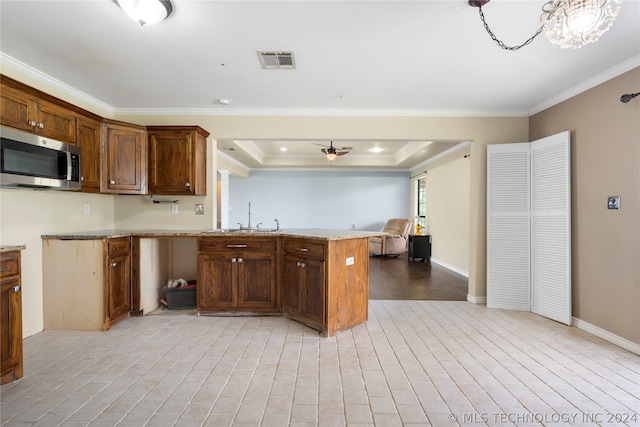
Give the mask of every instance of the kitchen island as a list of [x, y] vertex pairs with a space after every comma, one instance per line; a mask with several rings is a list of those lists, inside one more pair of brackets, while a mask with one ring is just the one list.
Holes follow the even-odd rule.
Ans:
[[174, 239], [195, 241], [195, 250], [186, 256], [196, 258], [198, 315], [225, 316], [282, 315], [305, 324], [328, 336], [366, 322], [368, 314], [368, 238], [385, 234], [380, 232], [318, 229], [283, 229], [276, 231], [257, 230], [209, 231], [177, 230], [111, 230], [49, 235], [43, 235], [44, 307], [45, 329], [107, 330], [112, 323], [130, 315], [141, 315], [157, 308], [161, 289], [173, 273], [164, 255]]

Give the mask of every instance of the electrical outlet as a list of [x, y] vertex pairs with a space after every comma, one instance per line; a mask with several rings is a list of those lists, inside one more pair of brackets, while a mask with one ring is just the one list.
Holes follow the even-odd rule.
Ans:
[[195, 214], [204, 214], [204, 204], [195, 204]]
[[174, 214], [178, 214], [178, 204], [175, 204], [175, 203], [171, 205], [171, 213]]
[[346, 266], [354, 265], [354, 257], [347, 257], [346, 260]]
[[90, 213], [90, 205], [88, 204], [84, 204], [83, 207], [83, 211], [85, 215], [89, 215]]
[[607, 203], [607, 208], [610, 210], [619, 210], [620, 208], [620, 204], [621, 200], [620, 196], [608, 196]]

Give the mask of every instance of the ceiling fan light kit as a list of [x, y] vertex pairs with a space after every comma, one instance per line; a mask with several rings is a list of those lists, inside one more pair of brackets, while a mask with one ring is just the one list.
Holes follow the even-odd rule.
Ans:
[[329, 147], [321, 149], [322, 153], [326, 154], [328, 160], [332, 161], [333, 159], [334, 161], [337, 156], [341, 156], [346, 154], [350, 152], [349, 151], [344, 149], [340, 150], [336, 149], [333, 145], [333, 144], [332, 140]]
[[490, 0], [469, 0], [469, 5], [478, 8], [481, 20], [486, 30], [493, 40], [502, 48], [506, 50], [517, 50], [531, 43], [543, 30], [551, 42], [558, 45], [562, 48], [580, 48], [584, 45], [593, 43], [610, 28], [621, 9], [622, 0], [550, 0], [543, 5], [540, 20], [540, 26], [536, 33], [521, 45], [508, 46], [497, 38], [486, 22], [482, 9]]

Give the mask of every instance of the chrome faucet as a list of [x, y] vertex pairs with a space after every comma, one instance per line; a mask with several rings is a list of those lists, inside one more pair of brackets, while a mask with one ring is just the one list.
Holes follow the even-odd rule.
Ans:
[[[248, 220], [248, 224], [246, 228], [249, 229], [251, 229], [251, 204], [249, 201]], [[236, 223], [240, 226], [239, 227], [241, 230], [245, 228], [246, 227], [243, 227], [242, 223]]]
[[277, 226], [276, 229], [277, 230], [281, 229], [280, 228], [279, 221], [278, 219], [274, 219], [274, 222], [275, 220]]

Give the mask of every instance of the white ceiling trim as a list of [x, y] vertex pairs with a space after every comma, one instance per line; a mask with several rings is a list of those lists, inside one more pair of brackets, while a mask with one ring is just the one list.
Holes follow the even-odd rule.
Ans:
[[7, 67], [19, 72], [56, 89], [60, 91], [109, 113], [115, 113], [115, 109], [111, 106], [83, 92], [76, 89], [71, 86], [44, 73], [0, 51], [0, 68]]
[[416, 165], [410, 168], [410, 172], [412, 173], [419, 169], [423, 168], [434, 162], [446, 157], [471, 145], [471, 141], [464, 141], [432, 157], [427, 160]]
[[592, 78], [561, 93], [546, 101], [541, 103], [530, 109], [527, 115], [530, 116], [549, 108], [588, 90], [596, 86], [614, 78], [624, 73], [640, 66], [640, 54]]
[[416, 153], [432, 144], [432, 141], [411, 141], [400, 150], [398, 152], [395, 157], [396, 164], [399, 164], [404, 161], [416, 154]]
[[319, 168], [315, 167], [303, 168], [266, 168], [255, 168], [249, 169], [253, 172], [261, 172], [280, 173], [301, 172], [305, 173], [310, 172], [333, 173], [340, 173], [347, 172], [352, 173], [356, 172], [363, 173], [370, 173], [372, 172], [376, 174], [382, 173], [405, 174], [409, 174], [409, 169], [388, 169], [366, 168], [340, 167], [333, 167]]
[[194, 108], [122, 108], [115, 110], [116, 114], [131, 115], [159, 115], [212, 116], [300, 116], [307, 117], [311, 116], [364, 117], [528, 117], [528, 111], [524, 110], [427, 110], [405, 109], [248, 109], [230, 108], [226, 109], [214, 108], [204, 108], [200, 109]]
[[265, 154], [253, 141], [248, 141], [234, 140], [235, 143], [245, 152], [252, 158], [261, 164], [264, 164], [265, 158]]
[[245, 177], [249, 176], [250, 170], [247, 166], [240, 162], [218, 149], [217, 152], [217, 158], [216, 167], [217, 171], [228, 170], [232, 176], [241, 177]]

